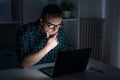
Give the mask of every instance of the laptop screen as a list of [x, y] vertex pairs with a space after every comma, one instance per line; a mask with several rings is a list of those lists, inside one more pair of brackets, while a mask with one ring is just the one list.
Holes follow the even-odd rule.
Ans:
[[[57, 76], [68, 74], [72, 73], [81, 72], [85, 70], [89, 59], [90, 54], [92, 49], [90, 48], [87, 48], [83, 49], [78, 49], [69, 51], [59, 52], [57, 55], [57, 56], [53, 72], [52, 76], [54, 77]], [[45, 72], [45, 73], [49, 74], [49, 72], [46, 72], [46, 69]], [[41, 70], [42, 72], [42, 69]]]

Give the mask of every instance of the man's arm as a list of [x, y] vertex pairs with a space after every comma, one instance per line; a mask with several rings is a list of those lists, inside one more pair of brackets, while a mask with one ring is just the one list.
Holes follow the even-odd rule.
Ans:
[[23, 59], [20, 65], [22, 68], [26, 68], [31, 66], [35, 64], [41, 60], [50, 50], [51, 49], [47, 46], [45, 46], [45, 47], [38, 51], [34, 53], [28, 53]]
[[43, 46], [43, 48], [36, 52], [27, 54], [23, 59], [20, 66], [23, 68], [26, 68], [31, 66], [35, 64], [41, 60], [49, 51], [58, 45], [58, 41], [56, 35], [58, 34], [54, 35], [54, 36], [49, 38], [47, 44], [46, 44], [44, 48]]

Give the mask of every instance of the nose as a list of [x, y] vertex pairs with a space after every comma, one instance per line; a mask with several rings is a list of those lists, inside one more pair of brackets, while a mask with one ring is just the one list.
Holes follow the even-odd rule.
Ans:
[[57, 26], [53, 28], [54, 31], [58, 30], [58, 27]]

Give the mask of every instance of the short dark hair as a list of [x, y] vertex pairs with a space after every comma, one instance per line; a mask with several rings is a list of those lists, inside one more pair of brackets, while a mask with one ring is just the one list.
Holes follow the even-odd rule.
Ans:
[[46, 5], [43, 9], [41, 13], [41, 17], [43, 20], [47, 18], [48, 17], [56, 17], [54, 18], [58, 17], [62, 18], [62, 11], [59, 7], [58, 5], [54, 4], [50, 4]]

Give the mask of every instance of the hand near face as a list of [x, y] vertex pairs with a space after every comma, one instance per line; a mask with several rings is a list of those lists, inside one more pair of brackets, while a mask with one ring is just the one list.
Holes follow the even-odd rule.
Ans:
[[53, 34], [54, 35], [50, 35], [47, 33], [46, 32], [48, 40], [47, 42], [47, 46], [51, 49], [55, 48], [58, 44], [59, 43], [57, 39], [57, 33]]

